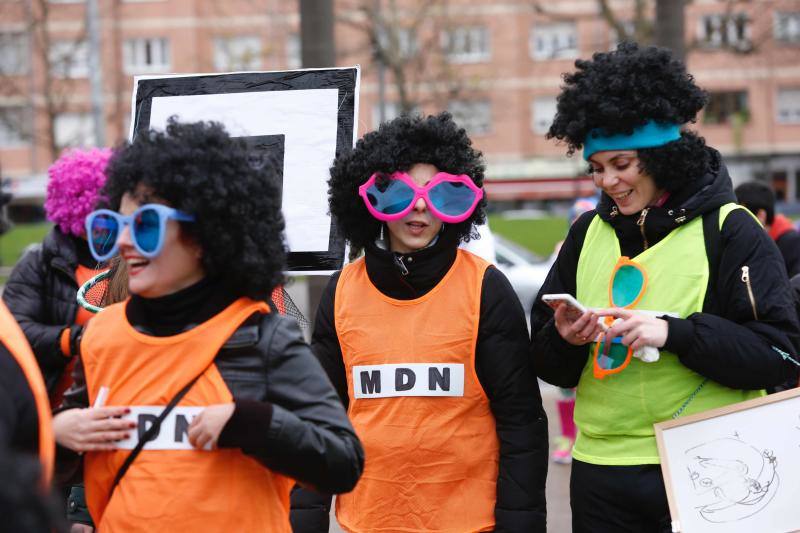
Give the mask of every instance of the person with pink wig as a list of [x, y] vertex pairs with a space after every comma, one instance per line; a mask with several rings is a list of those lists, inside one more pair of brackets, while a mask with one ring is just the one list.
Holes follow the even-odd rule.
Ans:
[[[93, 148], [67, 151], [50, 166], [45, 206], [46, 218], [55, 224], [42, 243], [31, 247], [15, 266], [7, 282], [2, 298], [21, 327], [32, 348], [45, 380], [51, 405], [55, 408], [60, 404], [63, 393], [71, 383], [71, 369], [74, 363], [83, 324], [91, 317], [90, 313], [79, 307], [76, 297], [79, 286], [104, 268], [91, 255], [86, 238], [84, 224], [85, 217], [93, 210], [101, 188], [106, 179], [105, 170], [111, 154], [109, 149]], [[69, 504], [70, 518], [77, 523], [92, 524], [89, 514], [73, 513], [81, 507], [80, 502], [73, 503], [71, 495]], [[73, 493], [82, 492], [82, 487]]]

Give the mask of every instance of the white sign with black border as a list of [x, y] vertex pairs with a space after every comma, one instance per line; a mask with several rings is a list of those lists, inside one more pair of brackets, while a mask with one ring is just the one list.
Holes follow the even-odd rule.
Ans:
[[135, 77], [132, 106], [131, 137], [149, 128], [164, 129], [169, 118], [175, 116], [181, 122], [212, 121], [222, 123], [233, 137], [242, 137], [259, 157], [269, 157], [277, 162], [289, 250], [288, 274], [328, 274], [344, 265], [345, 243], [328, 211], [327, 196], [329, 169], [336, 155], [352, 148], [357, 137], [356, 122], [360, 81], [360, 67], [345, 68], [313, 69], [286, 71], [148, 76]]

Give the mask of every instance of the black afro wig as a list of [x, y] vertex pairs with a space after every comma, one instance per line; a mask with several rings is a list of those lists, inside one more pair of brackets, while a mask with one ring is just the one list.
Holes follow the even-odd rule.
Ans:
[[285, 264], [284, 222], [280, 209], [280, 198], [274, 167], [270, 164], [254, 163], [244, 142], [230, 137], [221, 124], [211, 122], [179, 123], [171, 118], [165, 132], [149, 131], [138, 134], [132, 143], [127, 143], [116, 149], [107, 169], [108, 179], [102, 193], [111, 209], [118, 210], [123, 194], [129, 193], [142, 203], [160, 199], [172, 207], [195, 216], [195, 222], [181, 222], [182, 235], [195, 240], [202, 248], [202, 264], [207, 276], [223, 278], [235, 294], [261, 300], [267, 299], [272, 289], [284, 281], [282, 272]]
[[[378, 130], [365, 135], [351, 152], [339, 155], [332, 166], [329, 184], [329, 201], [331, 214], [335, 217], [344, 236], [354, 248], [363, 248], [378, 237], [382, 222], [371, 216], [358, 193], [358, 188], [376, 171], [386, 172], [405, 171], [417, 163], [428, 163], [447, 173], [468, 175], [479, 188], [483, 186], [485, 166], [480, 152], [474, 149], [464, 129], [457, 126], [449, 113], [444, 112], [435, 116], [422, 117], [402, 116], [381, 125]], [[472, 236], [472, 225], [485, 222], [485, 195], [469, 219], [456, 224], [445, 224], [445, 230], [455, 241], [468, 241]]]
[[[674, 58], [668, 49], [651, 46], [643, 47], [631, 42], [623, 42], [613, 52], [595, 53], [590, 60], [575, 61], [576, 71], [564, 75], [564, 85], [558, 99], [556, 116], [546, 136], [567, 142], [569, 155], [581, 149], [589, 132], [599, 128], [607, 134], [631, 134], [633, 130], [651, 120], [662, 123], [684, 124], [695, 121], [697, 114], [707, 102], [707, 93], [697, 86], [692, 75], [687, 72], [684, 63]], [[680, 139], [659, 147], [637, 150], [643, 171], [652, 176], [658, 186], [669, 191], [679, 190], [689, 181], [703, 175], [711, 160], [703, 138], [691, 132], [683, 131]]]

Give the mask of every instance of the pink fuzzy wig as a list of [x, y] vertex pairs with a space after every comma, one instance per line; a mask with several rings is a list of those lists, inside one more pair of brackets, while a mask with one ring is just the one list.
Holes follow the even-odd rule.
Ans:
[[75, 149], [64, 153], [48, 169], [49, 179], [47, 187], [47, 197], [44, 205], [47, 219], [55, 223], [63, 233], [78, 236], [85, 235], [84, 219], [94, 209], [99, 196], [99, 192], [106, 180], [105, 170], [112, 153], [110, 149], [91, 148], [91, 149]]

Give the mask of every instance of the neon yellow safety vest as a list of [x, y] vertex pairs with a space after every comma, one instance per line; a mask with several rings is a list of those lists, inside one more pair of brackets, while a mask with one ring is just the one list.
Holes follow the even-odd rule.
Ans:
[[[682, 414], [691, 414], [761, 396], [765, 391], [731, 389], [703, 377], [683, 365], [675, 354], [662, 350], [658, 362], [645, 363], [634, 357], [623, 371], [598, 379], [593, 376], [592, 343], [589, 347], [590, 354], [577, 388], [575, 419], [579, 431], [572, 455], [580, 461], [601, 465], [660, 464], [654, 432], [653, 424], [669, 419], [686, 404]], [[645, 294], [634, 309], [673, 313], [681, 319], [702, 310], [709, 276], [709, 264], [706, 254], [702, 216], [674, 230], [659, 242], [632, 259], [644, 267], [649, 278]], [[588, 229], [578, 263], [576, 279], [578, 300], [587, 306], [601, 308], [609, 306], [608, 286], [614, 268], [621, 254], [618, 240], [612, 227], [595, 216]], [[720, 208], [719, 224], [721, 228], [725, 218], [738, 205], [728, 204]]]

